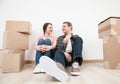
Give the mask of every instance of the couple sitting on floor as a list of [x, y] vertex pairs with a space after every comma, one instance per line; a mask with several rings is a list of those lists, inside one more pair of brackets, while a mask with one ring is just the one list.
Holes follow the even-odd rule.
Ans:
[[83, 42], [82, 38], [77, 35], [73, 35], [72, 32], [72, 28], [73, 28], [71, 23], [69, 22], [63, 22], [62, 29], [64, 35], [60, 36], [57, 38], [54, 36], [52, 36], [53, 27], [51, 23], [46, 23], [43, 25], [43, 29], [44, 35], [39, 37], [35, 43], [36, 55], [35, 59], [36, 63], [36, 66], [33, 72], [34, 73], [45, 72], [45, 73], [50, 75], [54, 77], [55, 78], [60, 81], [65, 81], [69, 79], [68, 75], [65, 70], [66, 67], [68, 66], [72, 66], [71, 75], [77, 76], [81, 74], [80, 73], [79, 65], [81, 65], [83, 60], [82, 55], [82, 48]]

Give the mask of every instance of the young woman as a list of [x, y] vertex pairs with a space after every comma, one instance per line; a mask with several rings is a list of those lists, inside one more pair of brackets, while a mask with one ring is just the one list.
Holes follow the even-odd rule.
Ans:
[[44, 34], [43, 35], [39, 37], [35, 43], [34, 49], [35, 47], [36, 51], [36, 55], [35, 60], [37, 66], [36, 67], [33, 72], [35, 73], [42, 72], [41, 66], [40, 68], [39, 66], [39, 62], [40, 64], [39, 60], [41, 56], [46, 56], [50, 57], [51, 53], [52, 52], [50, 51], [56, 47], [56, 43], [57, 39], [56, 37], [52, 35], [53, 27], [51, 23], [45, 23], [43, 26], [43, 30]]

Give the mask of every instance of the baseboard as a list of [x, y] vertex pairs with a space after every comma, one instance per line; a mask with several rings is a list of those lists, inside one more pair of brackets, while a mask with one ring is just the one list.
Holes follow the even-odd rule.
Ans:
[[94, 60], [83, 60], [83, 63], [102, 63], [104, 61], [101, 59], [98, 59]]
[[[98, 59], [94, 60], [83, 60], [83, 63], [102, 63], [104, 61], [101, 59]], [[35, 64], [35, 61], [33, 60], [25, 60], [25, 64]]]
[[35, 61], [33, 60], [25, 60], [25, 64], [35, 64]]

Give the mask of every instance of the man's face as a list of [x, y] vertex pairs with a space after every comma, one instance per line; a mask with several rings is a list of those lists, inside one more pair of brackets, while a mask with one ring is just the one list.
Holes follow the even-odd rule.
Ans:
[[68, 26], [65, 22], [62, 26], [62, 30], [64, 34], [65, 34], [71, 31], [71, 26]]

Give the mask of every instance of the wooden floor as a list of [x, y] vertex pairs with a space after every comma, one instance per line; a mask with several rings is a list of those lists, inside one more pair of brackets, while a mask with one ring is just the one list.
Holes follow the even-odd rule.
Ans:
[[21, 72], [17, 73], [1, 73], [1, 67], [0, 70], [0, 84], [120, 84], [120, 70], [113, 70], [105, 69], [103, 68], [103, 64], [101, 63], [85, 63], [80, 67], [81, 69], [81, 75], [79, 76], [72, 76], [69, 74], [70, 70], [70, 67], [68, 68], [67, 69], [69, 76], [69, 80], [65, 82], [59, 82], [57, 81], [52, 77], [44, 73], [37, 74], [33, 74], [32, 72], [34, 68], [34, 65], [30, 64], [26, 64], [22, 70]]

